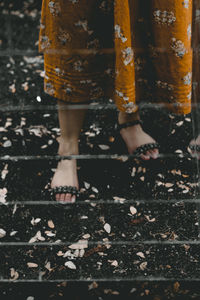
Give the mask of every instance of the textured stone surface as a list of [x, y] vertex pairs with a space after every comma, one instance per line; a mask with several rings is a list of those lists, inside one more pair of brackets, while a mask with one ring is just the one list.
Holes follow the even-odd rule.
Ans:
[[[56, 160], [48, 158], [57, 154], [58, 144], [56, 138], [60, 135], [56, 107], [56, 100], [43, 93], [43, 56], [37, 53], [38, 35], [41, 1], [0, 1], [0, 81], [1, 85], [0, 94], [0, 207], [1, 211], [0, 230], [0, 299], [24, 299], [28, 300], [49, 299], [57, 299], [71, 295], [73, 299], [110, 299], [114, 298], [135, 299], [199, 299], [200, 293], [198, 284], [193, 281], [199, 279], [199, 206], [197, 202], [199, 198], [199, 164], [197, 160], [190, 157], [187, 147], [196, 130], [196, 123], [193, 123], [190, 115], [176, 118], [158, 110], [143, 109], [141, 114], [145, 131], [151, 134], [161, 145], [161, 157], [156, 161], [146, 163], [132, 158], [128, 160], [112, 157], [103, 159], [97, 155], [127, 154], [127, 150], [119, 135], [114, 128], [117, 118], [116, 111], [111, 109], [88, 110], [80, 140], [80, 154], [97, 156], [91, 159], [78, 159], [78, 174], [80, 183], [85, 195], [73, 205], [69, 205], [57, 207], [53, 201], [49, 202], [49, 195], [42, 192], [53, 175], [56, 167]], [[99, 104], [108, 104], [107, 99], [100, 99]]]

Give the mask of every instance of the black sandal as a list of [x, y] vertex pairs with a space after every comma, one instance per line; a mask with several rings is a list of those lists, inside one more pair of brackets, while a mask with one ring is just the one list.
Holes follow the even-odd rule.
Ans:
[[[69, 193], [76, 196], [76, 201], [79, 197], [80, 199], [81, 194], [80, 190], [79, 190], [74, 186], [67, 185], [63, 186], [58, 186], [54, 188], [51, 188], [51, 185], [49, 181], [45, 189], [42, 190], [42, 194], [46, 196], [47, 193], [48, 195], [48, 199], [49, 199], [56, 202], [58, 205], [62, 204], [75, 203], [73, 202], [69, 202], [57, 201], [55, 197], [55, 196], [57, 193], [60, 194], [65, 193], [63, 194]], [[61, 161], [63, 159], [61, 158], [57, 161]]]
[[190, 143], [188, 147], [190, 148], [190, 150], [198, 152], [200, 152], [200, 145], [190, 145]]
[[80, 190], [79, 190], [74, 186], [58, 186], [52, 189], [49, 181], [45, 189], [42, 190], [42, 194], [46, 196], [47, 195], [48, 195], [48, 199], [52, 201], [56, 202], [56, 207], [57, 205], [59, 206], [64, 204], [75, 203], [73, 202], [69, 202], [57, 201], [55, 197], [55, 196], [58, 192], [60, 194], [65, 193], [69, 193], [73, 195], [76, 195], [76, 201], [81, 195]]
[[[137, 148], [136, 149], [133, 153], [136, 157], [140, 157], [141, 154], [145, 154], [148, 150], [156, 149], [154, 148], [158, 149], [160, 148], [159, 144], [154, 142], [155, 143], [147, 143]], [[119, 131], [123, 128], [125, 128], [131, 126], [138, 125], [138, 124], [142, 125], [142, 121], [140, 120], [136, 120], [132, 121], [120, 124], [116, 124], [117, 130]]]

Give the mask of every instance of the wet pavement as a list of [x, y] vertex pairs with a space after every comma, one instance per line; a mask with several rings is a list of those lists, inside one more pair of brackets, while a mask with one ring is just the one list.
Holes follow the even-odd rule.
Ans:
[[117, 112], [105, 99], [93, 104], [87, 112], [80, 138], [80, 156], [77, 160], [78, 164], [78, 176], [83, 195], [75, 204], [57, 206], [45, 191], [46, 185], [50, 182], [56, 167], [56, 158], [58, 147], [57, 138], [60, 134], [56, 105], [56, 100], [43, 93], [43, 56], [37, 53], [37, 43], [41, 2], [27, 1], [4, 1], [0, 3], [1, 16], [0, 23], [0, 70], [1, 80], [0, 103], [0, 205], [1, 210], [0, 229], [0, 299], [57, 299], [71, 297], [75, 299], [110, 299], [114, 298], [137, 299], [200, 299], [199, 282], [200, 268], [199, 253], [200, 249], [199, 234], [199, 162], [188, 153], [188, 144], [193, 137], [197, 127], [192, 115], [176, 117], [159, 109], [143, 108], [141, 115], [144, 130], [155, 138], [161, 147], [161, 157], [155, 161], [144, 162], [132, 157], [126, 158], [127, 150], [115, 126], [117, 119]]

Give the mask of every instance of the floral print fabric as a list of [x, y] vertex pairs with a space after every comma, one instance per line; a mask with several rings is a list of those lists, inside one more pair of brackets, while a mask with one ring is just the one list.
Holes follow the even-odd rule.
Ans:
[[45, 70], [44, 89], [46, 93], [68, 102], [87, 102], [104, 97], [114, 100], [118, 109], [128, 113], [135, 112], [138, 108], [138, 102], [150, 102], [162, 104], [171, 111], [178, 114], [188, 114], [191, 110], [192, 82], [192, 53], [191, 43], [193, 0], [80, 0], [43, 0], [39, 40], [39, 51], [44, 53], [44, 66]]

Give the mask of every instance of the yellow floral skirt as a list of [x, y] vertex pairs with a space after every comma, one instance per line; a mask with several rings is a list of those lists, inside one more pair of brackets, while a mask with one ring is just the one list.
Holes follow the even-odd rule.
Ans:
[[106, 98], [114, 100], [118, 110], [129, 113], [137, 111], [139, 103], [156, 103], [168, 108], [172, 112], [178, 114], [189, 114], [191, 110], [192, 84], [192, 61], [193, 57], [192, 40], [192, 35], [193, 0], [114, 0], [61, 0], [43, 0], [42, 6], [39, 39], [39, 51], [44, 53], [44, 67], [45, 71], [44, 86], [44, 91], [48, 94], [69, 103], [89, 103], [97, 99]]

